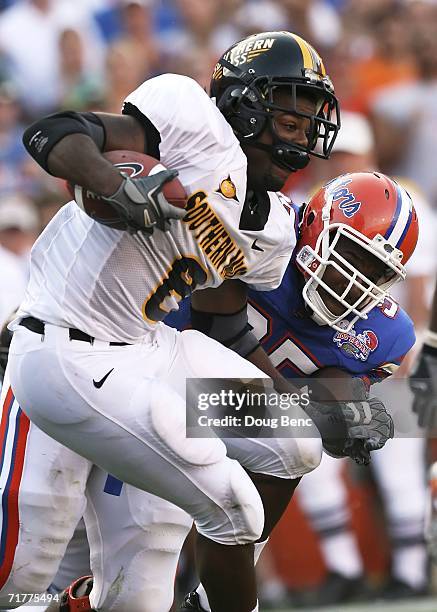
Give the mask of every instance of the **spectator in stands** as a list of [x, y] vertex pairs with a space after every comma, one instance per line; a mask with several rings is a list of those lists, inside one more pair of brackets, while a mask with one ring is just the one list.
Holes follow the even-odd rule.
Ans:
[[21, 173], [24, 165], [28, 157], [21, 141], [22, 129], [20, 108], [17, 98], [17, 93], [16, 89], [11, 81], [0, 82], [0, 193], [11, 191], [19, 188], [21, 179]]
[[144, 75], [150, 74], [159, 71], [159, 47], [153, 29], [153, 0], [119, 0], [120, 8], [120, 21], [122, 29], [119, 40], [131, 43], [139, 60], [143, 62], [142, 70]]
[[18, 306], [23, 298], [27, 282], [27, 278], [23, 271], [22, 266], [15, 256], [10, 253], [0, 245], [0, 283], [3, 288], [7, 287], [7, 290], [0, 291], [0, 326], [2, 326], [9, 316]]
[[437, 212], [437, 174], [435, 168], [435, 160], [437, 156], [437, 138], [436, 134], [437, 118], [437, 7], [434, 7], [433, 19], [416, 27], [412, 33], [412, 46], [417, 66], [418, 76], [415, 82], [395, 85], [384, 89], [375, 99], [372, 108], [376, 139], [376, 151], [380, 167], [385, 172], [408, 178], [418, 184], [433, 207]]
[[85, 6], [68, 0], [21, 0], [0, 14], [0, 47], [12, 64], [12, 75], [19, 92], [22, 103], [30, 114], [40, 114], [57, 108], [59, 101], [59, 34], [67, 27], [73, 27], [80, 33], [86, 49], [86, 63], [97, 70], [101, 66], [102, 56], [102, 44], [97, 28]]
[[65, 108], [79, 110], [84, 110], [94, 107], [100, 102], [103, 88], [102, 75], [98, 72], [89, 69], [85, 61], [83, 41], [79, 33], [74, 29], [69, 28], [62, 31], [59, 36], [59, 104], [61, 108]]
[[17, 193], [1, 198], [0, 203], [0, 245], [21, 262], [23, 269], [27, 272], [29, 261], [30, 250], [40, 230], [40, 223], [38, 211], [32, 201], [22, 194]]
[[322, 48], [324, 49], [335, 46], [339, 40], [342, 33], [342, 25], [341, 20], [338, 14], [334, 9], [329, 1], [323, 0], [307, 0], [305, 3], [300, 0], [279, 0], [279, 5], [285, 10], [287, 17], [287, 28], [298, 33], [306, 40], [310, 41], [317, 48]]
[[357, 44], [357, 34], [348, 29], [348, 33], [351, 55], [359, 54], [351, 63], [348, 72], [348, 77], [353, 84], [352, 96], [346, 101], [349, 109], [368, 115], [372, 100], [381, 89], [388, 86], [411, 82], [416, 76], [414, 60], [411, 52], [408, 9], [403, 5], [396, 3], [376, 9], [368, 17], [367, 49], [361, 32], [361, 41]]
[[136, 89], [148, 75], [143, 73], [144, 66], [141, 58], [138, 58], [134, 45], [127, 41], [122, 41], [111, 44], [108, 50], [106, 58], [106, 90], [103, 104], [103, 108], [106, 112], [119, 113], [123, 102], [128, 93]]
[[29, 252], [39, 229], [39, 220], [37, 212], [31, 201], [19, 194], [3, 197], [0, 202], [0, 285], [2, 289], [0, 293], [0, 327], [9, 316], [11, 312], [17, 308], [23, 297], [27, 282], [29, 257]]

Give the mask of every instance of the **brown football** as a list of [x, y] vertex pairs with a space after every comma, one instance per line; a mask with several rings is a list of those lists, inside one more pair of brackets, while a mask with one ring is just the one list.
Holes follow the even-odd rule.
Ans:
[[[79, 207], [83, 209], [89, 216], [98, 222], [114, 229], [126, 229], [126, 225], [113, 208], [98, 195], [80, 186], [67, 183], [67, 188]], [[132, 178], [144, 177], [166, 169], [159, 160], [142, 153], [121, 150], [104, 153], [104, 157], [108, 160], [122, 172], [127, 174]], [[184, 208], [186, 204], [187, 198], [184, 188], [178, 178], [175, 178], [164, 185], [163, 192], [168, 202], [177, 207]]]

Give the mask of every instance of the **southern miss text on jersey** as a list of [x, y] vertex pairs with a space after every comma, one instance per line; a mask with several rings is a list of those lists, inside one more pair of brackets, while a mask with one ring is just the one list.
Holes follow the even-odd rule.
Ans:
[[99, 339], [132, 343], [138, 340], [170, 311], [178, 308], [178, 301], [196, 288], [215, 287], [228, 278], [242, 278], [248, 283], [262, 289], [270, 289], [279, 285], [296, 240], [294, 229], [295, 213], [281, 194], [268, 193], [266, 207], [270, 212], [261, 225], [251, 225], [245, 204], [247, 160], [231, 128], [213, 102], [194, 80], [178, 75], [162, 75], [144, 83], [126, 99], [123, 112], [154, 126], [159, 134], [159, 156], [164, 166], [179, 171], [179, 178], [189, 196], [186, 215], [182, 221], [172, 221], [168, 233], [156, 229], [152, 236], [138, 233], [134, 235], [105, 227], [92, 220], [73, 202], [66, 205], [52, 220], [37, 241], [32, 251], [30, 282], [19, 316], [30, 315], [50, 323], [77, 328]]
[[[336, 331], [327, 326], [319, 326], [307, 315], [302, 297], [300, 276], [293, 262], [290, 261], [281, 284], [277, 289], [265, 292], [250, 291], [249, 312], [249, 320], [258, 339], [274, 364], [284, 376], [292, 378], [307, 376], [326, 366], [339, 367], [364, 378], [369, 383], [380, 381], [391, 374], [401, 362], [404, 356], [414, 344], [415, 336], [412, 321], [397, 303], [388, 299], [370, 312], [367, 319], [358, 321], [349, 332]], [[187, 299], [182, 305], [179, 312], [167, 318], [166, 322], [179, 328], [189, 325], [189, 303]]]

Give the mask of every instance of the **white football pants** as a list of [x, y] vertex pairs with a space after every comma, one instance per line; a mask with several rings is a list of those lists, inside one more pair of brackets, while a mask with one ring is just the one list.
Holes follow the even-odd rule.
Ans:
[[[33, 422], [51, 436], [44, 441], [49, 446], [57, 440], [72, 450], [64, 449], [65, 464], [58, 468], [58, 459], [53, 461], [68, 495], [55, 563], [37, 582], [39, 593], [51, 582], [64, 550], [84, 509], [84, 491], [89, 497], [85, 517], [91, 549], [91, 562], [96, 584], [91, 596], [92, 606], [104, 610], [165, 610], [164, 603], [154, 607], [154, 597], [133, 598], [132, 594], [145, 574], [134, 569], [149, 565], [140, 563], [149, 544], [141, 545], [135, 531], [148, 535], [148, 524], [160, 524], [159, 532], [170, 533], [175, 525], [176, 536], [173, 547], [179, 550], [191, 522], [181, 508], [194, 518], [198, 531], [211, 539], [224, 544], [248, 543], [257, 540], [263, 528], [263, 508], [258, 493], [242, 467], [284, 478], [296, 478], [313, 469], [320, 461], [321, 447], [320, 438], [254, 440], [250, 447], [247, 438], [241, 448], [235, 439], [228, 448], [217, 438], [185, 439], [185, 378], [190, 377], [224, 377], [254, 378], [265, 376], [251, 364], [207, 337], [193, 331], [179, 332], [161, 325], [140, 344], [118, 347], [97, 340], [93, 343], [70, 340], [67, 329], [47, 325], [44, 338], [20, 326], [15, 333], [10, 356], [10, 373], [15, 396]], [[159, 496], [159, 501], [139, 491], [125, 486], [123, 495], [111, 501], [103, 492], [107, 471], [129, 484]], [[19, 534], [6, 580], [14, 579], [19, 546], [33, 554]], [[112, 501], [125, 502], [131, 513], [112, 509]], [[100, 380], [109, 373], [101, 388], [94, 387], [93, 380]], [[77, 491], [76, 503], [71, 503], [69, 490]], [[48, 528], [58, 511], [44, 519]], [[31, 441], [33, 424], [26, 434]], [[21, 487], [26, 479], [25, 469], [21, 477]], [[23, 531], [27, 521], [19, 521]], [[7, 587], [4, 581], [1, 596]], [[29, 507], [29, 517], [35, 514]], [[141, 510], [134, 512], [136, 503]]]

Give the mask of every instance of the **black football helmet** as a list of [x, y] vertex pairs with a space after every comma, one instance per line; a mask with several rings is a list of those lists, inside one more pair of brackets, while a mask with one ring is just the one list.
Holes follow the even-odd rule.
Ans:
[[[211, 80], [210, 93], [241, 142], [270, 152], [275, 163], [291, 171], [302, 169], [309, 163], [309, 154], [328, 159], [340, 126], [339, 109], [332, 82], [326, 72], [322, 60], [313, 47], [300, 37], [289, 32], [277, 32], [265, 32], [252, 35], [236, 43], [224, 53], [216, 65]], [[276, 133], [272, 115], [274, 110], [292, 113], [310, 120], [307, 148], [281, 140]], [[291, 108], [285, 108], [274, 103], [274, 90], [278, 87], [289, 87], [292, 97]], [[299, 95], [316, 101], [318, 111], [311, 115], [297, 111], [296, 100]], [[271, 131], [273, 138], [272, 145], [256, 142], [265, 127]], [[315, 147], [321, 140], [321, 146]]]

